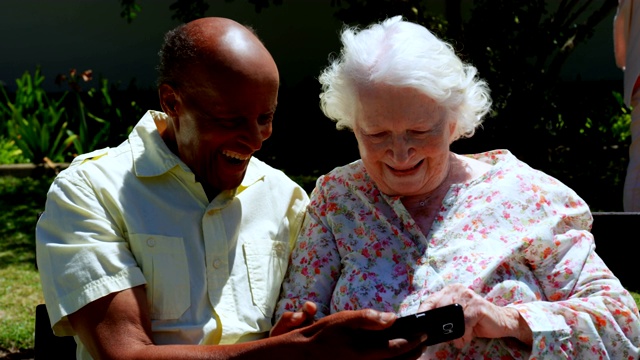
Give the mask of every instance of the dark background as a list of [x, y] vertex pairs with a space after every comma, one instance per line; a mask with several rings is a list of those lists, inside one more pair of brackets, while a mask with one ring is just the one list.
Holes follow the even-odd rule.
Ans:
[[[536, 74], [528, 73], [527, 62], [546, 51], [535, 41], [538, 33], [513, 37], [513, 14], [503, 18], [498, 7], [510, 6], [508, 1], [465, 0], [460, 2], [467, 37], [450, 40], [463, 58], [480, 68], [480, 76], [487, 79], [497, 101], [495, 113], [489, 116], [473, 138], [460, 140], [451, 145], [454, 151], [466, 154], [505, 147], [527, 163], [556, 177], [574, 189], [597, 211], [620, 211], [628, 142], [610, 139], [611, 118], [619, 115], [623, 107], [615, 99], [611, 92], [622, 92], [622, 72], [614, 64], [612, 34], [613, 10], [593, 28], [589, 37], [575, 45], [555, 78], [536, 85]], [[46, 78], [45, 88], [53, 93], [68, 90], [54, 83], [55, 77], [74, 68], [80, 71], [93, 69], [94, 81], [103, 77], [122, 90], [116, 97], [121, 101], [135, 100], [141, 109], [159, 109], [154, 83], [157, 52], [165, 32], [179, 24], [169, 7], [176, 0], [137, 0], [142, 10], [130, 24], [120, 16], [121, 8], [120, 0], [1, 0], [0, 10], [0, 80], [10, 92], [15, 86], [15, 80], [25, 71], [32, 71], [39, 66]], [[311, 0], [282, 0], [280, 5], [268, 0], [268, 6], [259, 10], [247, 0], [211, 0], [206, 15], [229, 17], [254, 28], [274, 57], [281, 73], [281, 88], [273, 135], [257, 156], [283, 170], [310, 190], [316, 176], [358, 158], [355, 140], [349, 131], [336, 131], [333, 123], [325, 118], [318, 106], [319, 85], [316, 79], [331, 53], [339, 51], [338, 33], [343, 23], [335, 14], [349, 7], [351, 1]], [[428, 1], [428, 10], [436, 14], [444, 12], [445, 0]], [[482, 56], [483, 48], [503, 46], [505, 50], [494, 58]], [[364, 24], [369, 24], [376, 13], [351, 11]], [[612, 0], [592, 0], [585, 3], [594, 8], [612, 4]], [[474, 6], [488, 3], [488, 13], [473, 12]], [[560, 0], [546, 1], [551, 13]], [[537, 91], [519, 92], [532, 84], [537, 86]], [[541, 3], [533, 0], [518, 0], [516, 4]], [[525, 29], [538, 30], [539, 25], [533, 23]], [[521, 21], [527, 21], [525, 12], [518, 15]], [[135, 124], [137, 117], [131, 116], [130, 125]], [[387, 15], [395, 15], [390, 6]]]

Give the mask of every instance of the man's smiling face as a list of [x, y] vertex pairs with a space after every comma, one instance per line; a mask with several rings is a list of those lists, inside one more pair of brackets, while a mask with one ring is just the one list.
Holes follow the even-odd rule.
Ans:
[[272, 132], [272, 122], [277, 103], [278, 87], [279, 83], [276, 70], [275, 74], [258, 73], [251, 77], [230, 73], [210, 79], [206, 75], [193, 81], [194, 86], [180, 93], [182, 107], [175, 128], [175, 139], [179, 156], [195, 174], [198, 181], [206, 184], [219, 191], [230, 189], [239, 186], [245, 174], [251, 156], [261, 148], [263, 141], [269, 138]]

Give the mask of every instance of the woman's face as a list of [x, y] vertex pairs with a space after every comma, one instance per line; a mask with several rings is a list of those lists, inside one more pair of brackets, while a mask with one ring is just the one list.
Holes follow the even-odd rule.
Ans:
[[455, 128], [455, 123], [448, 120], [446, 111], [425, 95], [413, 88], [392, 86], [383, 84], [367, 84], [358, 88], [358, 101], [355, 111], [354, 131], [358, 144], [361, 157], [368, 173], [382, 192], [388, 195], [408, 196], [425, 194], [434, 190], [446, 177], [448, 169], [450, 137]]

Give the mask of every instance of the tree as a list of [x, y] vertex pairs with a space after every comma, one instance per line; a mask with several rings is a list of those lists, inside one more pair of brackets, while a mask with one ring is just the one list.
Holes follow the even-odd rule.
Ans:
[[[522, 104], [518, 98], [526, 94], [527, 98], [536, 92], [536, 98], [542, 95], [542, 99], [550, 100], [547, 91], [559, 83], [559, 75], [565, 62], [579, 44], [583, 43], [593, 35], [595, 27], [613, 11], [617, 4], [617, 0], [560, 0], [556, 1], [536, 0], [447, 0], [444, 4], [444, 9], [438, 9], [440, 2], [425, 0], [328, 0], [336, 9], [335, 16], [347, 24], [368, 24], [393, 15], [402, 15], [407, 19], [425, 26], [442, 38], [452, 43], [463, 59], [472, 63], [479, 69], [482, 76], [488, 80], [493, 91], [494, 109], [497, 113], [508, 112], [509, 107]], [[209, 6], [207, 0], [177, 0], [169, 7], [173, 12], [172, 18], [185, 22], [204, 16]], [[135, 0], [120, 0], [122, 7], [121, 16], [131, 22], [142, 10]], [[249, 0], [258, 12], [272, 4], [281, 5], [284, 0]], [[463, 17], [463, 9], [471, 6], [471, 16]]]
[[[560, 75], [567, 60], [574, 51], [594, 35], [596, 26], [612, 14], [618, 4], [616, 0], [440, 0], [324, 0], [336, 8], [335, 16], [347, 24], [363, 26], [398, 14], [409, 20], [423, 25], [454, 46], [460, 57], [478, 68], [479, 76], [487, 80], [492, 91], [493, 111], [473, 138], [456, 141], [452, 150], [462, 153], [478, 152], [493, 148], [506, 148], [534, 167], [551, 174], [583, 194], [602, 197], [589, 202], [597, 208], [613, 211], [621, 207], [621, 201], [609, 195], [612, 191], [620, 194], [626, 168], [628, 144], [627, 109], [612, 93], [617, 88], [611, 84], [562, 81]], [[203, 16], [207, 0], [189, 1], [177, 0], [172, 6], [173, 18], [184, 21]], [[249, 0], [258, 12], [272, 4], [281, 5], [283, 0]], [[121, 0], [123, 11], [136, 10], [135, 0]], [[317, 83], [308, 89], [297, 89], [302, 94], [318, 94]], [[610, 192], [596, 196], [590, 187], [608, 188]], [[288, 158], [291, 152], [281, 154], [274, 145], [275, 158]], [[317, 110], [317, 104], [310, 104], [308, 111]]]
[[[208, 1], [204, 0], [177, 0], [169, 6], [173, 12], [172, 19], [177, 20], [183, 23], [186, 23], [196, 19], [204, 17], [209, 7]], [[120, 16], [125, 19], [130, 24], [143, 9], [137, 4], [136, 0], [120, 0], [122, 9]], [[267, 8], [271, 2], [275, 5], [282, 5], [282, 0], [248, 0], [249, 3], [254, 4], [255, 12], [260, 13], [263, 8]], [[233, 0], [225, 0], [229, 2]]]

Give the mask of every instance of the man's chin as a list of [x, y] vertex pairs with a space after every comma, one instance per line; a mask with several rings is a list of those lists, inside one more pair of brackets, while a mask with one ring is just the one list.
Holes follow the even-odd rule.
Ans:
[[217, 183], [219, 184], [219, 189], [224, 190], [231, 190], [235, 189], [240, 186], [244, 178], [245, 174], [244, 172], [241, 174], [237, 174], [233, 176], [229, 176], [224, 179], [225, 180], [217, 179]]

